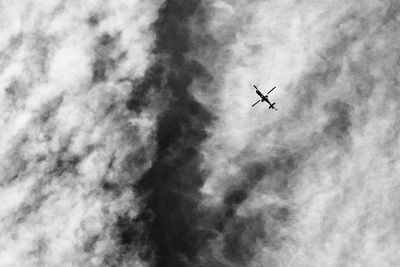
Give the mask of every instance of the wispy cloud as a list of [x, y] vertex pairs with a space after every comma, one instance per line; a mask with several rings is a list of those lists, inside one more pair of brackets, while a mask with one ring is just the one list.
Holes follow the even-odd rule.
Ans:
[[[396, 266], [398, 259], [398, 156], [398, 88], [399, 82], [398, 35], [399, 6], [396, 1], [253, 1], [237, 2], [228, 0], [208, 1], [120, 1], [108, 2], [93, 0], [82, 3], [71, 0], [46, 3], [28, 1], [5, 1], [1, 2], [0, 71], [0, 255], [0, 266], [376, 266]], [[270, 96], [280, 111], [271, 111], [261, 104], [251, 108], [255, 96], [251, 84], [256, 84], [264, 93], [274, 86], [278, 87]]]
[[[129, 77], [140, 77], [150, 61], [149, 52], [152, 46], [153, 36], [149, 26], [154, 21], [159, 2], [128, 1], [108, 4], [97, 1], [79, 3], [71, 1], [48, 4], [27, 1], [2, 3], [1, 75], [1, 127], [0, 138], [1, 150], [0, 199], [2, 206], [0, 213], [0, 254], [2, 266], [87, 266], [139, 264], [135, 254], [119, 254], [119, 237], [115, 227], [119, 216], [135, 217], [138, 211], [132, 185], [150, 165], [153, 144], [149, 137], [153, 129], [154, 114], [146, 113], [133, 117], [125, 106], [131, 85], [123, 80]], [[97, 23], [92, 21], [97, 15]]]

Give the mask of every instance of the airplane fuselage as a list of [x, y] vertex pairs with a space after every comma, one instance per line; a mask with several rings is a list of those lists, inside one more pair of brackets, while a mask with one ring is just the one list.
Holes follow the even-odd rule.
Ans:
[[268, 94], [273, 90], [276, 88], [274, 87], [265, 95], [264, 95], [258, 90], [257, 86], [253, 85], [255, 87], [257, 95], [259, 95], [261, 99], [261, 100], [258, 101], [252, 105], [252, 107], [256, 105], [257, 103], [261, 101], [262, 102], [267, 102], [269, 105], [269, 109], [271, 109], [278, 110], [274, 107], [275, 103], [271, 103], [268, 98]]
[[261, 102], [266, 102], [270, 104], [271, 104], [269, 101], [268, 97], [267, 95], [263, 95], [259, 90], [256, 90], [256, 93], [260, 96], [261, 100]]
[[268, 95], [263, 95], [260, 91], [256, 89], [256, 93], [260, 96], [261, 100], [261, 102], [267, 102], [269, 104], [269, 108], [271, 109], [275, 109], [274, 104], [275, 106], [275, 103], [271, 103], [268, 98]]

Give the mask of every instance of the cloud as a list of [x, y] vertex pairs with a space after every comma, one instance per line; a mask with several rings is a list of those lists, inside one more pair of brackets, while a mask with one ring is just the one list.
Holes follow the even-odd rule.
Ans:
[[[269, 266], [309, 266], [358, 264], [372, 266], [382, 264], [390, 266], [395, 264], [386, 259], [398, 245], [396, 241], [388, 237], [395, 228], [379, 219], [368, 226], [369, 218], [387, 218], [370, 205], [382, 208], [384, 214], [391, 213], [391, 203], [380, 201], [398, 185], [395, 180], [397, 161], [392, 153], [383, 155], [388, 148], [384, 144], [387, 135], [392, 136], [397, 121], [393, 115], [397, 109], [392, 99], [397, 99], [393, 82], [398, 79], [394, 60], [385, 55], [397, 55], [390, 44], [398, 30], [390, 26], [396, 18], [395, 5], [389, 1], [356, 3], [352, 1], [336, 3], [321, 2], [313, 6], [307, 1], [298, 2], [290, 1], [261, 3], [254, 0], [247, 13], [237, 6], [231, 18], [249, 18], [236, 34], [236, 40], [226, 48], [231, 54], [228, 65], [220, 75], [222, 79], [218, 107], [212, 110], [217, 114], [217, 121], [211, 129], [211, 136], [204, 145], [204, 166], [211, 173], [202, 189], [205, 194], [204, 206], [214, 209], [227, 202], [234, 206], [233, 214], [242, 219], [260, 214], [264, 225], [264, 234], [247, 233], [258, 246], [245, 244], [253, 249], [247, 264], [253, 266], [265, 264]], [[265, 92], [275, 84], [279, 88], [270, 96], [277, 104], [279, 112], [270, 112], [261, 107], [251, 109], [252, 83], [258, 84]], [[254, 181], [244, 174], [246, 169], [254, 172], [268, 168], [271, 159], [285, 162], [286, 155], [299, 155], [290, 172], [281, 174], [286, 165], [275, 165], [276, 172], [261, 172]], [[387, 247], [375, 253], [369, 248], [377, 248], [378, 235]], [[283, 209], [287, 215], [284, 221], [274, 214], [274, 209]], [[234, 258], [227, 257], [226, 261], [236, 264]], [[376, 223], [385, 229], [377, 232]], [[267, 242], [268, 233], [275, 237]], [[252, 43], [258, 43], [257, 50]], [[224, 251], [222, 245], [218, 249]]]
[[[233, 1], [123, 1], [108, 3], [93, 0], [83, 3], [64, 1], [38, 4], [30, 1], [2, 3], [2, 15], [0, 45], [0, 148], [0, 230], [0, 265], [5, 266], [88, 266], [340, 266], [345, 265], [396, 266], [398, 259], [397, 225], [398, 153], [398, 19], [399, 7], [396, 1], [248, 1], [244, 4]], [[262, 105], [251, 108], [255, 96], [251, 84], [256, 84], [264, 92], [277, 85], [270, 97], [280, 111], [272, 112]]]
[[[5, 45], [0, 48], [5, 61], [1, 69], [1, 98], [2, 108], [0, 141], [2, 145], [1, 154], [1, 200], [4, 205], [1, 210], [0, 227], [3, 234], [0, 239], [1, 266], [28, 266], [35, 265], [58, 266], [83, 265], [98, 266], [106, 264], [140, 265], [140, 260], [133, 254], [120, 254], [119, 241], [114, 229], [119, 216], [135, 217], [138, 212], [134, 193], [131, 189], [133, 182], [149, 168], [153, 147], [151, 139], [153, 115], [147, 112], [135, 117], [124, 107], [131, 86], [122, 80], [128, 77], [140, 77], [150, 59], [147, 52], [151, 49], [152, 35], [149, 27], [153, 20], [159, 3], [155, 1], [144, 4], [130, 1], [106, 5], [94, 0], [80, 5], [69, 1], [52, 5], [39, 5], [26, 1], [20, 5], [13, 3], [3, 7], [2, 13], [8, 14], [2, 24]], [[96, 27], [87, 24], [90, 16], [100, 12]], [[118, 18], [117, 25], [109, 23], [114, 18]]]

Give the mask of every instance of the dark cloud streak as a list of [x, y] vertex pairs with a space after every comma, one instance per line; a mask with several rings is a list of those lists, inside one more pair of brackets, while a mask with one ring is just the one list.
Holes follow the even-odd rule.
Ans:
[[[155, 47], [152, 51], [156, 58], [155, 62], [147, 71], [145, 76], [139, 81], [132, 81], [133, 88], [131, 96], [126, 105], [129, 109], [139, 113], [158, 95], [161, 99], [163, 108], [158, 118], [155, 136], [157, 144], [157, 151], [152, 166], [135, 186], [136, 191], [143, 196], [142, 211], [135, 220], [120, 219], [120, 239], [123, 246], [128, 247], [137, 242], [142, 248], [141, 257], [154, 262], [154, 266], [185, 266], [196, 261], [197, 255], [207, 235], [197, 229], [201, 215], [198, 209], [200, 198], [199, 188], [203, 185], [204, 176], [199, 167], [200, 159], [199, 146], [207, 136], [205, 129], [213, 120], [211, 113], [195, 100], [189, 89], [195, 79], [210, 78], [206, 69], [189, 54], [197, 44], [192, 42], [192, 38], [196, 33], [190, 28], [190, 21], [201, 21], [201, 1], [193, 0], [186, 1], [170, 0], [165, 2], [163, 6], [159, 11], [159, 18], [153, 25], [156, 35]], [[208, 43], [204, 40], [203, 45]]]

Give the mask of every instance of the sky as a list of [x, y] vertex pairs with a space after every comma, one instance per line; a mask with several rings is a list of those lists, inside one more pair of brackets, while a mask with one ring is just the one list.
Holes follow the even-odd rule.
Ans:
[[[268, 1], [198, 0], [119, 0], [56, 1], [6, 0], [0, 2], [0, 201], [0, 266], [203, 266], [222, 267], [397, 266], [399, 261], [400, 196], [399, 119], [400, 2], [393, 0], [272, 0]], [[264, 102], [251, 107], [259, 98], [254, 92], [254, 84], [264, 93], [277, 86], [268, 96], [279, 111], [270, 110]]]

